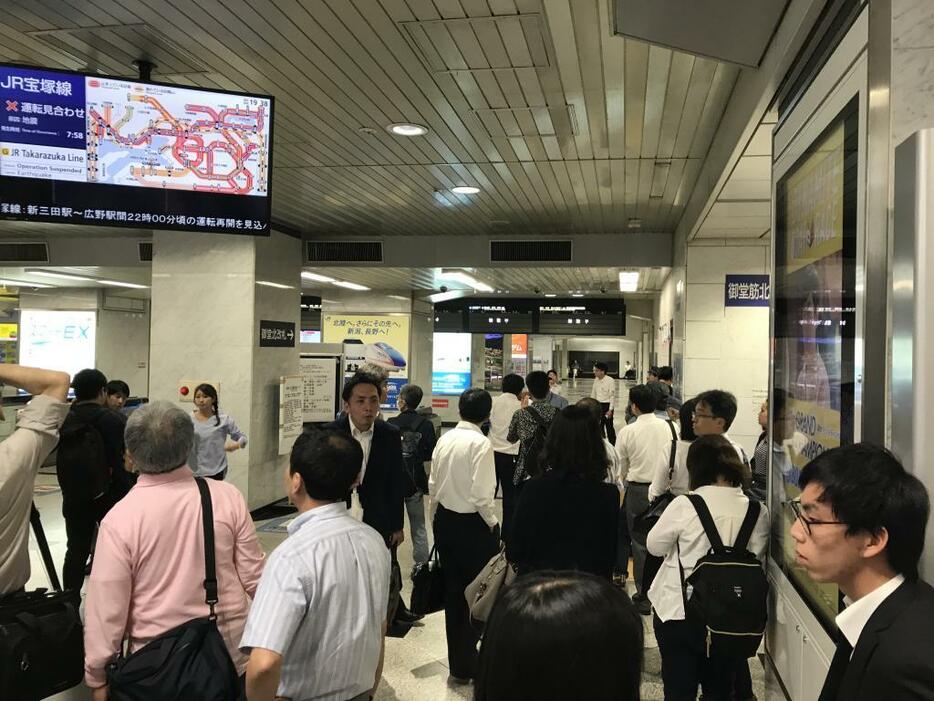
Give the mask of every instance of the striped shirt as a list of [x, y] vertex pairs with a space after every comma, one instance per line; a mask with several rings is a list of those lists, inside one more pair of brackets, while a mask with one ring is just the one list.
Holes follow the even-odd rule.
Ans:
[[301, 514], [288, 526], [289, 536], [269, 557], [253, 603], [240, 646], [245, 653], [256, 647], [270, 650], [284, 656], [277, 695], [297, 701], [346, 701], [373, 688], [378, 664], [389, 593], [390, 555], [382, 537], [373, 529], [349, 516], [344, 502], [313, 508]]

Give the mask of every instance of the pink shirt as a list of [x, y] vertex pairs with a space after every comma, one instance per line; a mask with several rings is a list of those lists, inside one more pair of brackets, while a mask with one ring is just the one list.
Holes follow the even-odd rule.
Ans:
[[[204, 554], [200, 497], [190, 469], [185, 466], [161, 475], [141, 474], [135, 487], [107, 514], [100, 526], [85, 607], [85, 669], [87, 686], [94, 688], [106, 685], [106, 668], [126, 635], [131, 639], [131, 651], [140, 648], [159, 635], [191, 619], [209, 615], [204, 592]], [[216, 570], [219, 585], [218, 626], [239, 673], [244, 673], [247, 658], [237, 649], [253, 597], [265, 562], [243, 496], [232, 484], [208, 479], [214, 514]]]

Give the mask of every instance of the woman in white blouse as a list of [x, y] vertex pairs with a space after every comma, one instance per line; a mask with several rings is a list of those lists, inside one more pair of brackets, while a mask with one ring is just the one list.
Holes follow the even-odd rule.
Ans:
[[[704, 644], [705, 632], [702, 624], [685, 619], [679, 556], [684, 578], [690, 577], [698, 560], [709, 552], [711, 545], [693, 506], [687, 496], [678, 496], [668, 507], [647, 537], [647, 548], [652, 555], [665, 559], [647, 595], [655, 611], [654, 627], [662, 659], [662, 671], [666, 701], [694, 700], [697, 696], [697, 686], [702, 684], [705, 701], [731, 700], [733, 675], [745, 660], [707, 658]], [[691, 490], [703, 498], [712, 516], [723, 543], [730, 545], [734, 542], [747, 512], [749, 501], [742, 491], [743, 468], [732, 445], [723, 436], [703, 436], [693, 442], [688, 452], [687, 465]], [[763, 506], [747, 548], [764, 562], [769, 534], [768, 511]]]
[[693, 398], [683, 402], [680, 412], [680, 424], [679, 439], [676, 444], [676, 451], [674, 469], [670, 469], [668, 460], [659, 463], [649, 489], [648, 497], [650, 502], [665, 492], [669, 490], [676, 496], [690, 492], [687, 464], [687, 456], [691, 444], [697, 437], [693, 429], [693, 414], [696, 402]]

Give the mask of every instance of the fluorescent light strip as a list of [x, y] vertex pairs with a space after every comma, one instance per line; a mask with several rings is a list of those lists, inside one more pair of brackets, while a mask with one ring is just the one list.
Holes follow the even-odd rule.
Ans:
[[95, 279], [83, 276], [73, 275], [75, 274], [53, 272], [40, 270], [34, 270], [26, 269], [25, 271], [27, 274], [58, 279], [87, 282], [98, 282]]
[[466, 272], [461, 270], [449, 270], [443, 269], [436, 277], [441, 280], [455, 281], [473, 288], [476, 291], [487, 293], [493, 293], [495, 289], [491, 286], [478, 280]]
[[133, 283], [129, 283], [120, 281], [108, 280], [97, 280], [102, 284], [112, 286], [128, 288], [135, 289], [149, 289], [150, 286]]
[[295, 289], [295, 287], [293, 286], [273, 282], [269, 281], [257, 280], [255, 284], [259, 285], [279, 289]]
[[371, 288], [356, 283], [337, 280], [335, 280], [331, 283], [337, 286], [357, 291], [367, 291]]
[[304, 279], [318, 282], [331, 283], [335, 282], [335, 279], [327, 276], [305, 271], [301, 272], [301, 277]]
[[0, 279], [0, 286], [7, 287], [23, 287], [46, 288], [54, 287], [52, 285], [28, 282], [6, 279]]

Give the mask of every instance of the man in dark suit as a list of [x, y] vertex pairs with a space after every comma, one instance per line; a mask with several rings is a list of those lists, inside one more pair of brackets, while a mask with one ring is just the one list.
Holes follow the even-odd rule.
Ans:
[[401, 445], [401, 434], [397, 428], [377, 418], [379, 411], [379, 379], [364, 373], [357, 373], [345, 383], [342, 395], [344, 413], [339, 419], [326, 427], [350, 434], [362, 447], [364, 456], [361, 479], [357, 491], [363, 512], [362, 520], [380, 533], [391, 548], [404, 541], [403, 526], [403, 510], [405, 493], [407, 488]]
[[890, 451], [866, 444], [856, 444], [823, 452], [803, 469], [799, 483], [802, 490], [799, 502], [792, 502], [797, 518], [790, 532], [796, 543], [796, 560], [818, 582], [835, 582], [845, 596], [846, 607], [837, 617], [837, 649], [819, 701], [934, 700], [934, 588], [919, 579], [918, 563], [922, 553], [929, 510], [929, 498], [922, 483], [906, 471]]

